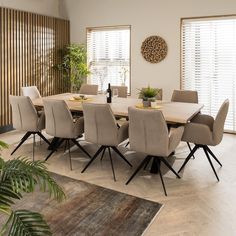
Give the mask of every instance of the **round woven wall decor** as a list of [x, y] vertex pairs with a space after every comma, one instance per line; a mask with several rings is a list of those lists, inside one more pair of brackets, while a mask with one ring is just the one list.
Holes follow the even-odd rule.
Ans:
[[141, 47], [141, 52], [146, 61], [150, 62], [151, 63], [157, 63], [161, 61], [166, 57], [168, 49], [167, 45], [164, 39], [159, 36], [151, 36], [147, 38], [146, 38]]

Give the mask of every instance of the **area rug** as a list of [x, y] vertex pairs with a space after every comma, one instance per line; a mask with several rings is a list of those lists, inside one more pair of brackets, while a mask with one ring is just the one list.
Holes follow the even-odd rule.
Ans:
[[61, 203], [57, 203], [56, 201], [49, 199], [47, 194], [37, 191], [31, 194], [27, 194], [17, 205], [17, 208], [26, 209], [41, 212], [49, 224], [54, 236], [109, 236], [141, 236], [162, 207], [161, 204], [122, 193], [101, 187], [81, 181], [55, 174], [52, 174], [56, 180], [64, 189], [68, 198]]

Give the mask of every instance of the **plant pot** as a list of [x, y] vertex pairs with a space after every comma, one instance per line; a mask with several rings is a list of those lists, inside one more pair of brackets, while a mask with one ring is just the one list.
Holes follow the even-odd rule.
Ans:
[[157, 104], [156, 101], [151, 101], [151, 107], [154, 108], [155, 108]]
[[148, 101], [144, 100], [143, 101], [143, 107], [150, 107], [151, 105], [151, 101], [147, 100]]

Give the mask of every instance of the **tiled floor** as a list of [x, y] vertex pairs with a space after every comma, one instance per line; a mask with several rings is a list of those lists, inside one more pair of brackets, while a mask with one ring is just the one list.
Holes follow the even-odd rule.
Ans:
[[[48, 160], [48, 167], [50, 171], [82, 180], [98, 185], [140, 197], [159, 202], [164, 204], [163, 208], [146, 232], [145, 236], [168, 235], [212, 235], [216, 236], [221, 235], [227, 236], [236, 235], [236, 206], [235, 202], [236, 196], [236, 158], [235, 154], [236, 146], [236, 135], [225, 134], [222, 143], [212, 149], [222, 163], [224, 168], [219, 168], [216, 162], [214, 162], [216, 169], [220, 179], [218, 183], [202, 150], [197, 151], [195, 160], [191, 160], [181, 175], [183, 179], [176, 179], [174, 175], [170, 172], [165, 173], [164, 179], [169, 197], [165, 197], [161, 184], [160, 179], [158, 175], [152, 175], [147, 171], [142, 171], [128, 186], [124, 185], [128, 178], [139, 163], [143, 159], [144, 155], [135, 153], [123, 147], [119, 148], [126, 156], [129, 161], [133, 163], [133, 170], [124, 161], [120, 159], [114, 154], [114, 162], [117, 182], [113, 181], [112, 173], [108, 156], [104, 157], [103, 161], [97, 160], [82, 175], [80, 172], [89, 159], [75, 147], [72, 148], [73, 166], [73, 170], [70, 171], [69, 164], [68, 153], [62, 148]], [[3, 140], [11, 145], [9, 150], [4, 150], [2, 153], [5, 159], [10, 158], [10, 153], [24, 134], [21, 132], [14, 131], [0, 135], [0, 140]], [[182, 143], [176, 151], [175, 157], [171, 157], [170, 160], [177, 171], [184, 159], [188, 153], [188, 149], [186, 143]], [[13, 156], [32, 156], [32, 137]], [[44, 159], [49, 152], [44, 142], [41, 146], [37, 138], [36, 155], [36, 159]], [[97, 150], [96, 146], [82, 141], [81, 143], [92, 155]]]

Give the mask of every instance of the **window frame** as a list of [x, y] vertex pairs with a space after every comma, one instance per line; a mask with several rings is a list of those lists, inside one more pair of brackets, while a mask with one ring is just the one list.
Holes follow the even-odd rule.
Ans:
[[[131, 74], [132, 74], [131, 71], [131, 40], [132, 40], [131, 35], [131, 25], [113, 25], [109, 26], [102, 26], [86, 27], [86, 49], [88, 49], [88, 43], [87, 36], [89, 31], [97, 30], [98, 31], [113, 29], [120, 29], [125, 28], [129, 29], [129, 36], [130, 40], [129, 45], [129, 90], [127, 94], [129, 97], [131, 94], [132, 89], [131, 84], [131, 79], [132, 81]], [[87, 66], [89, 66], [88, 59], [87, 60]], [[100, 94], [103, 91], [99, 91]]]

